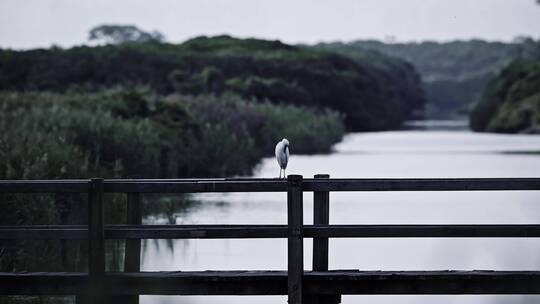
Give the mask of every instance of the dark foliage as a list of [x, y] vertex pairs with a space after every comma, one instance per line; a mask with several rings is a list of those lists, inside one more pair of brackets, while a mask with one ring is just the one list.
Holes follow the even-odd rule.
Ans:
[[233, 92], [246, 99], [334, 109], [344, 113], [347, 126], [353, 130], [378, 130], [398, 127], [412, 112], [423, 109], [424, 98], [418, 87], [418, 79], [412, 68], [404, 63], [378, 56], [376, 63], [369, 58], [353, 60], [343, 56], [310, 48], [287, 45], [280, 42], [251, 39], [237, 39], [225, 36], [211, 38], [203, 37], [196, 38], [179, 45], [154, 43], [136, 43], [95, 47], [79, 47], [66, 50], [59, 49], [20, 51], [0, 51], [0, 90], [43, 90], [64, 91], [69, 88], [78, 87], [95, 89], [119, 84], [129, 86], [144, 84], [161, 94], [177, 93], [194, 95], [211, 93], [220, 95], [226, 92]]
[[422, 84], [426, 93], [427, 103], [426, 116], [436, 118], [451, 118], [460, 112], [466, 112], [471, 106], [480, 97], [485, 86], [494, 76], [511, 61], [518, 58], [532, 58], [536, 50], [536, 43], [531, 38], [520, 38], [513, 43], [489, 42], [478, 40], [445, 42], [445, 43], [432, 42], [412, 43], [385, 43], [377, 41], [357, 41], [345, 44], [341, 43], [335, 43], [320, 45], [322, 47], [349, 53], [362, 52], [369, 50], [377, 51], [387, 55], [402, 59], [412, 63], [422, 77]]
[[248, 174], [261, 157], [273, 154], [273, 144], [283, 137], [289, 137], [292, 143], [291, 148], [296, 153], [328, 152], [333, 144], [340, 140], [344, 132], [341, 117], [335, 112], [245, 101], [234, 95], [218, 97], [212, 96], [175, 96], [163, 97], [144, 89], [128, 90], [121, 88], [92, 93], [85, 92], [55, 93], [0, 93], [0, 179], [30, 178], [39, 179], [89, 177], [93, 176], [162, 178], [171, 177], [226, 176], [241, 174]]
[[473, 130], [480, 131], [512, 133], [519, 132], [532, 132], [536, 133], [540, 132], [540, 60], [520, 60], [512, 63], [506, 68], [494, 79], [488, 85], [482, 97], [471, 113], [470, 120], [470, 125]]

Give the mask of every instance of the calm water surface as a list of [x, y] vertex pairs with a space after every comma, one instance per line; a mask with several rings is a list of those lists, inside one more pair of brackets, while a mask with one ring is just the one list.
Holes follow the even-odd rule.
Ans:
[[[292, 155], [287, 173], [310, 177], [318, 173], [327, 173], [334, 177], [382, 178], [397, 177], [540, 177], [540, 154], [527, 153], [540, 150], [540, 136], [477, 134], [466, 131], [397, 131], [351, 134], [335, 147], [335, 152], [328, 155], [294, 156], [294, 143], [290, 143]], [[540, 192], [521, 191], [517, 192], [441, 192], [331, 193], [330, 222], [336, 224], [489, 224], [496, 223], [517, 224], [540, 223]], [[436, 270], [451, 269], [540, 270], [540, 240], [534, 239], [422, 239], [330, 239], [330, 269], [394, 270]], [[143, 271], [171, 270], [253, 270], [257, 269], [286, 270], [286, 240], [262, 239], [240, 240], [148, 240], [143, 243]], [[286, 193], [245, 193], [241, 194], [205, 194], [194, 197], [199, 202], [185, 212], [164, 216], [148, 216], [146, 223], [208, 224], [286, 224]], [[343, 296], [343, 303], [439, 303], [495, 304], [540, 303], [540, 297], [530, 296]], [[142, 304], [168, 303], [286, 303], [286, 297], [202, 297], [142, 296]], [[255, 177], [277, 177], [278, 167], [274, 158], [263, 159], [256, 171]], [[312, 194], [305, 193], [305, 224], [312, 223]], [[305, 269], [311, 268], [311, 240], [305, 240]]]

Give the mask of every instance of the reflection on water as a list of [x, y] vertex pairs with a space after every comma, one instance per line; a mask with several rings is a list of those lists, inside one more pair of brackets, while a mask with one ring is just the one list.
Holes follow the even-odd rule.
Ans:
[[[309, 176], [319, 173], [328, 173], [333, 177], [383, 178], [388, 177], [536, 177], [540, 175], [540, 156], [527, 151], [540, 151], [540, 137], [528, 135], [508, 135], [476, 134], [465, 131], [401, 131], [351, 134], [335, 147], [335, 153], [328, 155], [294, 156], [294, 142], [291, 146], [292, 157], [287, 173]], [[330, 222], [337, 224], [412, 224], [436, 223], [441, 224], [486, 223], [540, 223], [540, 193], [529, 191], [513, 192], [453, 192], [331, 193]], [[540, 242], [535, 239], [334, 239], [330, 240], [330, 269], [393, 270], [470, 269], [523, 270], [540, 270]], [[165, 270], [191, 270], [286, 269], [286, 240], [149, 240], [144, 242], [143, 269], [148, 271]], [[241, 194], [203, 194], [195, 197], [199, 204], [185, 212], [148, 217], [146, 223], [171, 223], [200, 224], [286, 224], [286, 195], [282, 193], [245, 193]], [[342, 303], [513, 303], [538, 303], [540, 298], [532, 296], [345, 296]], [[286, 303], [286, 297], [156, 297], [144, 296], [141, 303]], [[277, 177], [278, 168], [273, 158], [262, 160], [255, 177]], [[312, 223], [312, 194], [305, 193], [305, 224]], [[311, 240], [305, 240], [305, 269], [311, 268]]]
[[441, 130], [445, 131], [450, 130], [457, 131], [457, 130], [461, 131], [468, 130], [469, 126], [468, 125], [469, 123], [467, 119], [462, 120], [418, 120], [406, 121], [403, 126], [403, 129], [422, 130]]

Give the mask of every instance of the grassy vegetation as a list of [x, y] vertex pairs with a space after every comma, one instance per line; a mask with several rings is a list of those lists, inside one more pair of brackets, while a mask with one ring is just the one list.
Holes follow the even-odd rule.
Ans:
[[515, 61], [502, 71], [500, 75], [490, 82], [485, 91], [480, 101], [476, 106], [470, 116], [470, 125], [473, 130], [478, 131], [511, 133], [522, 132], [532, 132], [536, 133], [540, 132], [540, 60], [530, 60], [526, 61]]
[[120, 88], [91, 93], [87, 92], [54, 93], [48, 92], [0, 92], [0, 156], [3, 160], [0, 164], [0, 179], [29, 178], [69, 178], [95, 176], [163, 178], [167, 177], [224, 176], [248, 174], [261, 157], [271, 155], [275, 142], [286, 136], [292, 141], [291, 150], [295, 153], [313, 153], [328, 152], [333, 144], [340, 140], [344, 132], [342, 118], [338, 113], [328, 110], [318, 110], [289, 105], [277, 105], [266, 102], [250, 102], [231, 94], [223, 96], [203, 95], [197, 97], [177, 95], [161, 96], [144, 89], [129, 90]]

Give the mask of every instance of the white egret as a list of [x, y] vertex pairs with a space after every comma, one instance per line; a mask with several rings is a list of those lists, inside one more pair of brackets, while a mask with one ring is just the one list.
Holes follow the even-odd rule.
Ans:
[[283, 170], [284, 175], [283, 176], [284, 179], [286, 176], [286, 172], [285, 172], [287, 165], [289, 157], [289, 141], [285, 138], [276, 144], [275, 151], [275, 155], [278, 163], [280, 167], [279, 176], [280, 179], [281, 177], [281, 171]]

